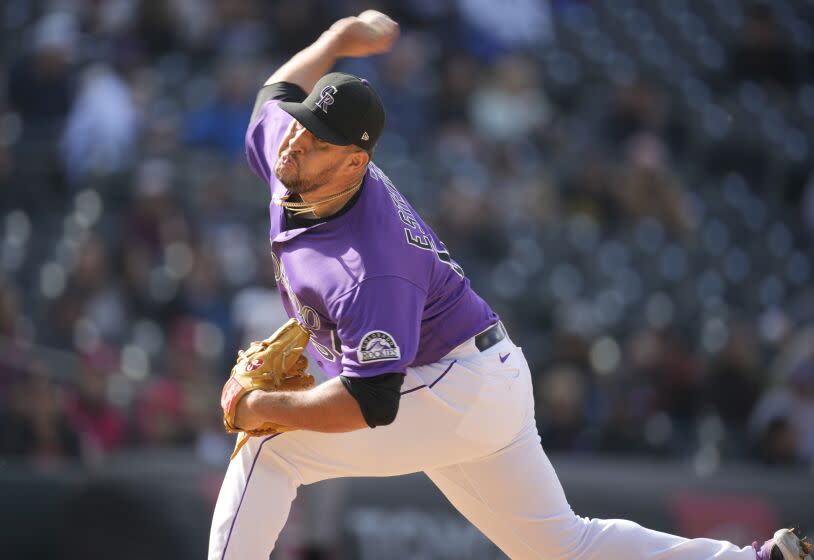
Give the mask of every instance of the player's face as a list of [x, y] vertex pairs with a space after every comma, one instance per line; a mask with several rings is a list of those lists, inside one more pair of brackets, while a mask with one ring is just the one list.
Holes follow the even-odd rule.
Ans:
[[295, 119], [289, 126], [284, 137], [279, 146], [274, 171], [275, 175], [291, 193], [301, 194], [316, 191], [333, 181], [342, 179], [340, 170], [351, 151], [348, 146], [338, 146], [324, 141], [315, 136]]

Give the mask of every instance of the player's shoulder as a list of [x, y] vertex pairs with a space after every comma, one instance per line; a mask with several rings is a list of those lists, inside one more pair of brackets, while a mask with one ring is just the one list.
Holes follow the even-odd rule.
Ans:
[[371, 245], [381, 249], [393, 250], [392, 244], [400, 245], [404, 238], [404, 225], [409, 222], [409, 216], [415, 213], [408, 201], [399, 191], [387, 175], [377, 166], [371, 162], [368, 168], [368, 173], [365, 183], [365, 208], [363, 212], [363, 219], [362, 234], [370, 237], [377, 242]]
[[361, 256], [366, 270], [376, 274], [404, 276], [414, 282], [418, 278], [427, 277], [433, 264], [434, 253], [431, 246], [419, 246], [429, 229], [422, 221], [408, 201], [399, 191], [388, 177], [378, 167], [371, 163], [365, 188], [364, 207], [361, 213], [362, 218], [359, 223], [354, 223], [353, 231], [355, 236], [354, 245], [365, 250]]
[[283, 110], [280, 106], [281, 100], [272, 99], [266, 101], [256, 109], [251, 118], [247, 130], [247, 140], [256, 139], [261, 135], [264, 137], [281, 133], [287, 128], [293, 117]]
[[407, 214], [414, 215], [417, 214], [407, 199], [399, 190], [390, 178], [375, 163], [371, 162], [368, 168], [368, 186], [376, 195], [376, 204], [380, 206], [374, 214], [382, 221], [390, 222], [395, 226], [394, 230], [401, 230], [403, 226], [411, 224], [410, 220], [405, 220]]

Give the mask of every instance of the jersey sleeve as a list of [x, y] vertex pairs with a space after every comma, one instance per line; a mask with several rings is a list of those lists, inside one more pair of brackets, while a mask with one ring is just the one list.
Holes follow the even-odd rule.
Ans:
[[404, 375], [400, 373], [386, 373], [370, 377], [348, 377], [342, 374], [339, 377], [346, 389], [357, 402], [364, 418], [369, 427], [373, 428], [383, 425], [388, 425], [394, 421], [397, 415], [400, 399], [400, 389], [404, 380]]
[[298, 86], [284, 82], [263, 87], [258, 94], [251, 120], [246, 134], [245, 143], [247, 160], [252, 170], [267, 183], [271, 180], [273, 167], [277, 157], [277, 149], [292, 118], [289, 114], [282, 110], [279, 106], [280, 101], [289, 101], [300, 100], [305, 97], [305, 92]]
[[365, 279], [353, 290], [341, 298], [335, 305], [333, 311], [337, 327], [337, 335], [342, 353], [342, 375], [352, 377], [368, 377], [386, 373], [404, 373], [416, 357], [420, 333], [420, 327], [426, 296], [423, 290], [407, 280], [399, 277], [389, 276]]

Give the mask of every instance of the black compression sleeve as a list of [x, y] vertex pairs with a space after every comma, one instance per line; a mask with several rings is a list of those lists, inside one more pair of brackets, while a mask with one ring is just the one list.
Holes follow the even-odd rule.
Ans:
[[347, 390], [358, 402], [364, 418], [368, 425], [372, 428], [382, 425], [388, 425], [395, 420], [398, 410], [400, 398], [400, 391], [404, 378], [404, 374], [398, 373], [388, 373], [366, 378], [339, 376], [342, 382]]
[[298, 85], [287, 82], [278, 82], [262, 87], [257, 95], [251, 119], [253, 122], [261, 110], [264, 103], [270, 100], [293, 101], [301, 102], [307, 95], [305, 91]]

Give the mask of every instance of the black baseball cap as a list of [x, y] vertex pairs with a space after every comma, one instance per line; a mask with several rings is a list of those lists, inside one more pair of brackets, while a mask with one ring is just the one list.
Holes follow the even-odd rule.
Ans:
[[281, 102], [280, 107], [291, 115], [313, 134], [324, 141], [338, 145], [355, 145], [366, 150], [372, 150], [384, 129], [385, 113], [381, 100], [368, 81], [347, 73], [335, 72], [323, 76], [317, 83], [303, 102]]

